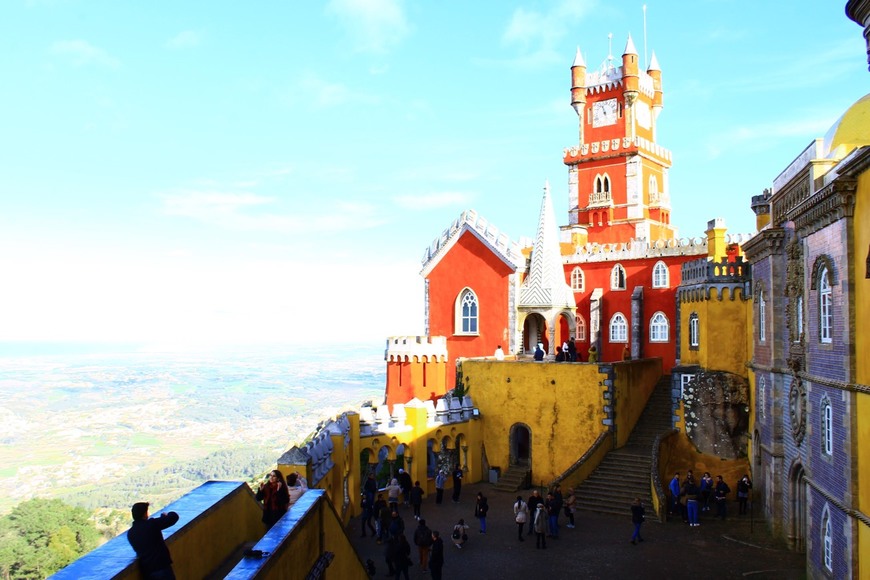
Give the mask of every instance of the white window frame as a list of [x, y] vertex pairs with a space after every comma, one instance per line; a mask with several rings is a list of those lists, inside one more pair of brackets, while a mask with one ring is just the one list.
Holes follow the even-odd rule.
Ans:
[[694, 312], [690, 314], [689, 323], [689, 346], [695, 348], [699, 347], [699, 318], [697, 313]]
[[571, 273], [571, 287], [574, 292], [583, 292], [585, 287], [585, 276], [583, 270], [578, 266], [573, 269]]
[[628, 319], [620, 312], [616, 312], [610, 320], [609, 331], [609, 343], [628, 343]]
[[763, 419], [766, 415], [765, 409], [766, 405], [766, 380], [763, 375], [758, 378], [758, 391], [759, 413]]
[[659, 343], [665, 343], [669, 341], [669, 322], [667, 317], [663, 312], [659, 311], [652, 316], [650, 320], [650, 330], [649, 332], [650, 342]]
[[657, 199], [659, 194], [657, 177], [654, 175], [650, 175], [648, 181], [649, 197], [651, 201]]
[[652, 288], [669, 288], [669, 272], [667, 266], [663, 261], [659, 261], [654, 266], [652, 274]]
[[[466, 287], [461, 291], [457, 297], [455, 307], [455, 335], [475, 336], [479, 335], [480, 307], [479, 301], [475, 292], [471, 289]], [[469, 313], [466, 309], [466, 305], [473, 307], [473, 311]]]
[[832, 320], [833, 316], [832, 311], [832, 289], [829, 278], [829, 271], [827, 267], [823, 267], [819, 275], [819, 330], [820, 342], [825, 343], [832, 343]]
[[822, 401], [822, 433], [823, 453], [828, 456], [832, 456], [833, 450], [833, 431], [832, 406], [830, 401], [825, 397]]
[[688, 384], [695, 378], [696, 374], [681, 374], [680, 377], [681, 399], [685, 399], [685, 390]]
[[582, 316], [576, 315], [575, 318], [575, 340], [584, 341], [586, 340], [586, 321]]
[[803, 296], [801, 295], [796, 298], [796, 302], [795, 323], [796, 331], [795, 335], [794, 342], [800, 342], [803, 336], [803, 326], [804, 322], [803, 315]]
[[832, 572], [832, 530], [830, 513], [826, 504], [823, 513], [821, 527], [822, 525], [821, 535], [823, 551], [823, 561], [825, 566], [828, 571]]
[[616, 264], [612, 269], [611, 274], [611, 290], [625, 290], [627, 286], [627, 275], [624, 267], [620, 264]]
[[759, 294], [758, 315], [759, 321], [758, 338], [760, 342], [766, 342], [766, 301], [764, 295], [764, 290], [760, 290]]

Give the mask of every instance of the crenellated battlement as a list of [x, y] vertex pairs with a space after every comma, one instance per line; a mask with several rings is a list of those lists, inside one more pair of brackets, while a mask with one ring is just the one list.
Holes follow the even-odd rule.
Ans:
[[563, 162], [567, 164], [573, 164], [586, 157], [591, 157], [601, 154], [613, 153], [622, 151], [629, 152], [645, 151], [658, 157], [668, 163], [672, 163], [672, 155], [671, 151], [643, 137], [625, 137], [592, 142], [564, 148], [563, 153]]
[[751, 280], [750, 264], [744, 261], [743, 256], [738, 256], [732, 261], [725, 259], [718, 262], [705, 259], [694, 260], [683, 264], [681, 268], [682, 285], [698, 284], [741, 283]]
[[[708, 239], [704, 237], [674, 238], [667, 240], [657, 240], [652, 242], [634, 239], [626, 243], [603, 244], [591, 243], [575, 246], [575, 254], [563, 256], [564, 262], [568, 264], [614, 261], [684, 255], [706, 255], [708, 251]], [[752, 234], [726, 234], [725, 238], [726, 244], [736, 244], [741, 245], [752, 238]]]
[[447, 362], [447, 339], [443, 336], [397, 336], [388, 338], [384, 359], [388, 362], [409, 362], [416, 358], [421, 361], [424, 356], [431, 362], [435, 360]]

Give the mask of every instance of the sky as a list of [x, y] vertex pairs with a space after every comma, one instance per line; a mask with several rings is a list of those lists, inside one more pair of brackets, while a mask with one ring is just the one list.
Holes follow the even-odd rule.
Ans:
[[534, 236], [544, 183], [549, 179], [559, 224], [567, 223], [567, 172], [561, 152], [577, 142], [577, 118], [570, 105], [570, 66], [579, 47], [591, 71], [607, 60], [610, 33], [617, 61], [630, 33], [644, 63], [654, 50], [663, 74], [665, 108], [658, 119], [659, 143], [673, 152], [670, 182], [673, 221], [682, 236], [702, 236], [708, 220], [721, 216], [731, 232], [752, 232], [755, 218], [748, 204], [811, 142], [869, 89], [862, 29], [844, 15], [845, 1], [794, 0], [783, 10], [781, 1], [648, 1], [645, 28], [643, 3], [618, 0], [437, 2], [397, 0], [258, 1], [3, 0], [0, 6], [3, 87], [0, 106], [0, 342], [126, 342], [178, 349], [213, 344], [242, 345], [382, 343], [387, 336], [423, 333], [423, 284], [419, 274], [424, 249], [466, 209], [473, 209], [513, 239]]

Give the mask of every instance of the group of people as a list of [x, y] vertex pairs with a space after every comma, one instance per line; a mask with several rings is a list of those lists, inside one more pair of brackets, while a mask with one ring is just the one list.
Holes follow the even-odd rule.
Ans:
[[[727, 514], [728, 495], [732, 490], [719, 474], [714, 482], [709, 472], [705, 472], [698, 482], [695, 478], [692, 470], [688, 470], [685, 480], [680, 478], [680, 472], [675, 473], [668, 487], [670, 495], [670, 513], [680, 515], [683, 521], [694, 527], [700, 526], [699, 513], [706, 511], [711, 511], [715, 504], [717, 517], [724, 520]], [[744, 475], [736, 484], [738, 505], [738, 511], [740, 515], [746, 514], [752, 483], [748, 475]]]
[[[555, 362], [582, 362], [581, 354], [576, 349], [576, 345], [573, 340], [569, 340], [562, 343], [562, 345], [556, 347]], [[533, 357], [535, 361], [541, 362], [545, 359], [546, 353], [543, 343], [539, 342], [536, 346]], [[500, 345], [496, 351], [496, 358], [498, 359], [501, 348]], [[592, 350], [596, 347], [592, 346], [590, 350], [590, 357], [592, 356]], [[590, 362], [594, 362], [590, 358]]]
[[576, 503], [576, 497], [573, 489], [567, 489], [567, 495], [563, 496], [560, 484], [555, 484], [548, 492], [544, 499], [537, 489], [533, 490], [527, 501], [523, 500], [522, 496], [517, 496], [516, 501], [513, 505], [513, 510], [517, 527], [518, 541], [524, 541], [524, 531], [528, 523], [527, 535], [536, 534], [536, 549], [546, 549], [546, 537], [558, 538], [560, 529], [559, 518], [563, 511], [568, 520], [567, 528], [575, 528], [574, 514]]
[[303, 476], [297, 472], [288, 475], [286, 481], [281, 471], [275, 469], [270, 472], [265, 480], [259, 487], [256, 493], [257, 500], [263, 502], [263, 513], [262, 520], [268, 530], [278, 522], [288, 510], [308, 489], [307, 482]]

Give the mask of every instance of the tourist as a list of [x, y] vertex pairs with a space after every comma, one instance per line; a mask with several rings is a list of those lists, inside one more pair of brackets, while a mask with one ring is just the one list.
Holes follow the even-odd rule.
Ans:
[[444, 487], [446, 480], [446, 474], [444, 470], [439, 470], [435, 477], [436, 498], [435, 503], [437, 504], [441, 504], [443, 499]]
[[596, 345], [591, 345], [588, 352], [588, 363], [598, 363], [598, 351]]
[[720, 519], [725, 520], [727, 508], [727, 494], [731, 491], [728, 485], [724, 481], [721, 475], [717, 475], [717, 482], [714, 491], [714, 495], [717, 506], [717, 515]]
[[369, 502], [369, 504], [373, 506], [375, 501], [375, 497], [378, 491], [378, 486], [375, 477], [374, 473], [369, 473], [367, 477], [366, 481], [364, 485], [364, 491], [366, 498]]
[[387, 529], [383, 521], [388, 521], [390, 516], [390, 511], [382, 493], [378, 493], [373, 508], [373, 517], [375, 521], [377, 536], [377, 543], [380, 544], [387, 536]]
[[442, 580], [442, 572], [444, 560], [444, 555], [443, 542], [438, 531], [432, 531], [432, 544], [429, 559], [429, 570], [432, 575], [432, 580]]
[[[533, 515], [536, 513], [537, 507], [543, 503], [543, 499], [542, 499], [538, 490], [534, 489], [527, 502], [529, 513]], [[532, 535], [535, 531], [534, 526], [534, 518], [529, 518], [529, 524], [528, 535]]]
[[415, 545], [418, 547], [419, 557], [419, 564], [423, 572], [427, 571], [430, 549], [433, 541], [432, 538], [432, 532], [426, 525], [425, 519], [420, 519], [413, 536]]
[[405, 529], [405, 525], [403, 520], [397, 511], [393, 510], [391, 513], [390, 522], [389, 520], [388, 530], [390, 538], [397, 538], [404, 534]]
[[286, 513], [290, 504], [290, 497], [287, 484], [282, 473], [276, 469], [271, 471], [266, 480], [260, 485], [256, 494], [256, 499], [263, 502], [263, 511], [262, 520], [268, 530]]
[[456, 547], [461, 549], [468, 539], [467, 532], [469, 526], [465, 524], [464, 519], [460, 518], [458, 522], [453, 528], [452, 537], [454, 544]]
[[462, 483], [463, 473], [462, 469], [458, 464], [454, 470], [452, 475], [453, 485], [453, 491], [452, 498], [454, 503], [459, 503], [460, 496]]
[[174, 580], [175, 576], [172, 567], [172, 560], [161, 531], [176, 524], [180, 516], [175, 512], [165, 513], [156, 518], [149, 519], [149, 502], [138, 502], [132, 506], [131, 511], [133, 522], [131, 529], [127, 532], [127, 539], [136, 554], [139, 567], [143, 578], [157, 580]]
[[398, 475], [398, 482], [401, 490], [403, 501], [407, 506], [410, 502], [410, 493], [412, 486], [412, 479], [409, 473], [400, 467]]
[[746, 473], [738, 482], [736, 487], [738, 503], [738, 514], [743, 515], [747, 513], [747, 507], [750, 491], [752, 488], [752, 482]]
[[287, 481], [289, 500], [289, 506], [287, 507], [294, 505], [298, 500], [307, 490], [307, 483], [304, 477], [303, 477], [297, 472], [289, 475]]
[[534, 360], [540, 362], [544, 360], [545, 353], [543, 349], [543, 343], [538, 343], [535, 350], [534, 355]]
[[404, 534], [400, 534], [396, 539], [392, 556], [392, 562], [394, 569], [395, 579], [399, 580], [400, 576], [404, 576], [405, 580], [409, 580], [409, 568], [412, 562], [410, 558], [410, 546]]
[[634, 525], [634, 531], [630, 542], [634, 545], [638, 542], [643, 542], [643, 539], [640, 534], [641, 527], [645, 520], [645, 511], [640, 498], [636, 498], [631, 507], [632, 518], [632, 522]]
[[679, 505], [680, 505], [681, 484], [680, 479], [680, 472], [676, 472], [669, 484], [669, 491], [671, 495], [670, 507], [671, 506], [670, 512], [675, 515], [680, 511]]
[[712, 477], [709, 472], [705, 472], [702, 476], [700, 485], [701, 505], [701, 511], [710, 511], [710, 498], [712, 497], [714, 484]]
[[699, 489], [693, 477], [687, 479], [683, 487], [686, 499], [687, 516], [688, 522], [691, 527], [696, 527], [700, 525], [699, 520]]
[[578, 358], [578, 353], [576, 349], [576, 345], [573, 339], [568, 341], [568, 358], [569, 362], [577, 362]]
[[501, 345], [498, 345], [496, 349], [494, 354], [494, 358], [498, 361], [503, 361], [505, 357], [505, 355]]
[[480, 526], [479, 533], [486, 534], [486, 517], [488, 509], [488, 503], [486, 498], [482, 492], [478, 492], [477, 495], [474, 513], [475, 517], [479, 520]]
[[413, 512], [415, 519], [419, 520], [421, 516], [421, 509], [424, 493], [419, 481], [416, 481], [410, 492], [410, 503], [413, 509]]
[[569, 521], [566, 527], [570, 529], [574, 529], [575, 527], [574, 513], [577, 499], [573, 488], [568, 488], [568, 495], [565, 501], [564, 510], [565, 514]]
[[557, 345], [556, 350], [555, 362], [566, 362], [567, 360], [566, 356], [567, 358], [566, 350], [559, 346], [558, 347]]
[[558, 516], [562, 506], [560, 501], [558, 503], [552, 492], [549, 492], [543, 505], [546, 511], [548, 521], [547, 524], [549, 531], [549, 536], [552, 538], [558, 538]]
[[536, 536], [536, 549], [546, 549], [547, 522], [548, 518], [546, 514], [545, 508], [543, 503], [538, 503], [532, 522]]
[[385, 490], [387, 493], [388, 499], [388, 503], [391, 511], [394, 511], [398, 509], [399, 496], [401, 489], [397, 478], [393, 478], [390, 483], [390, 484], [386, 486]]
[[521, 496], [517, 496], [516, 502], [513, 507], [516, 522], [518, 529], [518, 537], [519, 541], [524, 541], [523, 532], [525, 524], [529, 518], [529, 511], [528, 504], [524, 502]]
[[361, 527], [361, 537], [366, 537], [366, 528], [368, 527], [371, 531], [373, 538], [376, 534], [376, 530], [372, 522], [374, 511], [373, 503], [370, 503], [368, 497], [364, 496], [362, 500]]

